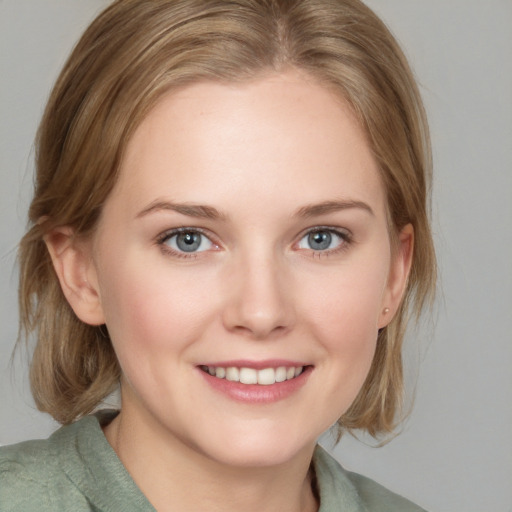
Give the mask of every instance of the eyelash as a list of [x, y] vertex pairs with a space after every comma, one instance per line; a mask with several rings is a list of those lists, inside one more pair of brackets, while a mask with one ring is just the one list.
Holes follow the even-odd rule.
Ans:
[[[299, 237], [298, 242], [294, 242], [294, 246], [298, 245], [305, 237], [313, 234], [326, 232], [334, 235], [340, 238], [341, 242], [339, 246], [333, 249], [318, 250], [310, 249], [303, 249], [311, 253], [316, 258], [326, 257], [346, 251], [354, 241], [351, 233], [347, 230], [341, 230], [337, 228], [326, 226], [317, 226], [304, 231]], [[197, 233], [208, 239], [213, 246], [218, 247], [219, 245], [212, 239], [213, 237], [203, 229], [195, 227], [180, 227], [165, 232], [158, 236], [155, 243], [160, 247], [162, 251], [175, 257], [187, 259], [194, 259], [198, 257], [201, 252], [209, 252], [207, 251], [197, 251], [191, 252], [177, 251], [165, 243], [175, 236], [184, 233]]]
[[299, 239], [299, 243], [307, 236], [317, 233], [326, 233], [333, 234], [340, 239], [340, 245], [332, 249], [319, 250], [307, 249], [315, 258], [319, 258], [326, 257], [338, 254], [348, 250], [353, 241], [353, 236], [348, 230], [327, 226], [318, 226], [309, 229], [302, 233]]
[[156, 238], [156, 243], [164, 253], [172, 255], [174, 257], [186, 259], [196, 259], [200, 253], [205, 251], [187, 252], [175, 250], [166, 244], [171, 238], [177, 235], [185, 233], [196, 233], [208, 239], [214, 247], [218, 247], [218, 244], [212, 240], [213, 237], [202, 229], [195, 227], [183, 227], [170, 230], [163, 233]]

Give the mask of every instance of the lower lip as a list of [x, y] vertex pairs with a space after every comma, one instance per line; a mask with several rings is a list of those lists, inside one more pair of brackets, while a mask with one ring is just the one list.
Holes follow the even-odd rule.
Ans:
[[209, 385], [215, 390], [236, 401], [247, 403], [262, 404], [271, 403], [286, 399], [295, 393], [305, 384], [314, 367], [307, 366], [300, 375], [292, 379], [269, 385], [245, 384], [238, 382], [218, 378], [209, 374], [198, 368], [198, 370]]

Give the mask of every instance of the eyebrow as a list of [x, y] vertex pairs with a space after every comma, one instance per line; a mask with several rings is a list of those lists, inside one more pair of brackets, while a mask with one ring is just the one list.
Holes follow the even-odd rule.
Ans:
[[226, 219], [227, 216], [212, 206], [183, 203], [175, 203], [167, 201], [163, 201], [157, 200], [144, 209], [136, 215], [136, 218], [140, 218], [152, 213], [162, 211], [173, 211], [186, 216], [207, 219], [213, 220]]
[[375, 215], [371, 207], [365, 202], [353, 200], [336, 200], [332, 201], [326, 201], [321, 203], [303, 206], [297, 211], [296, 216], [306, 218], [318, 216], [342, 210], [353, 209], [361, 209], [367, 212], [373, 216]]
[[[136, 215], [136, 218], [141, 218], [155, 212], [164, 211], [172, 211], [186, 216], [214, 220], [225, 220], [229, 217], [212, 206], [189, 203], [176, 203], [162, 200], [158, 200], [153, 202]], [[332, 200], [323, 202], [316, 204], [307, 205], [298, 209], [295, 214], [296, 217], [309, 218], [338, 211], [350, 209], [360, 209], [367, 212], [373, 216], [374, 212], [368, 204], [361, 201], [349, 200]]]

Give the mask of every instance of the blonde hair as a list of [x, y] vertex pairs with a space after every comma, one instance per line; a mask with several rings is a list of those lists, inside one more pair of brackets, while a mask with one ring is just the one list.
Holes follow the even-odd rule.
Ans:
[[406, 223], [414, 225], [415, 247], [411, 272], [403, 304], [390, 325], [379, 333], [376, 352], [371, 370], [356, 400], [339, 421], [341, 430], [365, 429], [372, 435], [392, 431], [401, 402], [403, 382], [401, 348], [409, 312], [419, 314], [434, 294], [436, 264], [429, 224], [429, 197], [431, 166], [427, 124], [419, 92], [404, 55], [386, 27], [371, 10], [358, 0], [153, 0], [118, 0], [100, 14], [83, 35], [60, 74], [49, 100], [37, 136], [35, 194], [29, 210], [30, 228], [20, 243], [20, 337], [36, 331], [37, 341], [31, 365], [32, 394], [39, 409], [50, 413], [58, 422], [69, 423], [93, 410], [118, 384], [121, 370], [105, 329], [84, 324], [77, 318], [64, 297], [43, 239], [52, 228], [67, 225], [80, 235], [93, 231], [104, 203], [116, 181], [122, 156], [131, 135], [156, 102], [169, 90], [200, 80], [241, 81], [292, 67], [307, 73], [343, 96], [357, 115], [381, 171], [389, 206], [390, 233], [393, 238]]

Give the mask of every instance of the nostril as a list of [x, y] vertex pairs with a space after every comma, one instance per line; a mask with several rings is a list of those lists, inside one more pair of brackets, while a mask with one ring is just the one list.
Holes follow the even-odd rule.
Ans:
[[288, 330], [288, 327], [283, 325], [265, 325], [260, 322], [252, 324], [244, 325], [240, 325], [234, 326], [233, 331], [238, 332], [239, 334], [259, 340], [263, 340], [267, 338], [273, 338], [277, 336], [280, 336]]
[[293, 326], [295, 319], [294, 308], [290, 296], [282, 291], [286, 288], [275, 275], [269, 275], [269, 268], [261, 269], [254, 265], [246, 268], [237, 285], [230, 292], [222, 314], [225, 327], [228, 331], [234, 332], [257, 339], [262, 339], [282, 335]]

